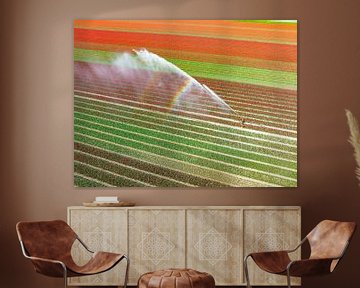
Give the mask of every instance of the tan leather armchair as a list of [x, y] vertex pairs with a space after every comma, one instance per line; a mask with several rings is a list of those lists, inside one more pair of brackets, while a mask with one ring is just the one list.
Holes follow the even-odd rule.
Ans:
[[[26, 258], [30, 259], [36, 271], [41, 274], [52, 277], [64, 278], [64, 286], [67, 287], [67, 277], [75, 277], [91, 275], [101, 273], [111, 269], [124, 259], [127, 261], [126, 271], [124, 284], [124, 288], [126, 288], [128, 276], [129, 260], [125, 254], [121, 254], [106, 252], [94, 252], [89, 249], [67, 223], [61, 220], [56, 220], [52, 221], [28, 222], [21, 222], [17, 223], [16, 228], [23, 254]], [[71, 255], [71, 247], [75, 241], [79, 241], [92, 256], [88, 262], [82, 266], [78, 266], [74, 261]]]
[[[275, 251], [251, 253], [244, 258], [244, 269], [247, 287], [251, 287], [249, 277], [247, 262], [249, 258], [252, 258], [259, 268], [267, 272], [287, 276], [288, 287], [291, 288], [291, 276], [300, 277], [320, 275], [328, 274], [332, 273], [346, 251], [350, 241], [356, 229], [356, 223], [352, 222], [341, 222], [328, 220], [324, 220], [317, 225], [301, 242], [297, 247], [291, 250], [281, 251]], [[295, 251], [308, 240], [311, 249], [311, 253], [309, 259], [304, 259], [292, 261], [288, 254]]]

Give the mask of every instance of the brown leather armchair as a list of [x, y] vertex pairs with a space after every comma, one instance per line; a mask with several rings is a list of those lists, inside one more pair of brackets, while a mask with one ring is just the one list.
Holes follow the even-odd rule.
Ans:
[[[122, 260], [125, 259], [127, 262], [124, 286], [126, 288], [128, 276], [129, 260], [125, 254], [120, 254], [105, 252], [94, 252], [89, 249], [67, 223], [61, 220], [55, 220], [53, 221], [27, 222], [21, 222], [17, 223], [16, 228], [21, 247], [23, 254], [26, 258], [30, 259], [36, 271], [46, 276], [64, 278], [64, 286], [67, 287], [67, 277], [74, 277], [91, 275], [101, 273], [110, 270]], [[74, 261], [71, 255], [71, 247], [77, 239], [92, 256], [90, 260], [83, 266], [78, 266]]]
[[[286, 275], [287, 279], [288, 287], [291, 288], [290, 276], [299, 277], [321, 275], [332, 273], [343, 256], [356, 229], [356, 223], [352, 222], [341, 222], [328, 220], [324, 220], [317, 225], [301, 242], [297, 247], [291, 250], [281, 251], [275, 251], [251, 253], [244, 258], [244, 271], [247, 284], [247, 287], [251, 287], [249, 277], [247, 263], [248, 258], [251, 257], [258, 266], [263, 270], [270, 273], [282, 275]], [[306, 259], [292, 261], [288, 254], [295, 251], [307, 241], [309, 243], [311, 250], [310, 258]]]

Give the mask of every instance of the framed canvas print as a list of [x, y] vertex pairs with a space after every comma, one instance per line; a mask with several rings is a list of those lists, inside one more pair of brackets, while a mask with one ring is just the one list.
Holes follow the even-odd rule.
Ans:
[[78, 187], [297, 187], [297, 21], [255, 20], [75, 20], [74, 25], [74, 185]]

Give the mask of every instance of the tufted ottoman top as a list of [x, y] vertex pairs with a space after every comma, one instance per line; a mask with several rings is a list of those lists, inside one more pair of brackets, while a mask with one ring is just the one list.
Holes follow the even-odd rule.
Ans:
[[139, 278], [138, 284], [138, 288], [211, 288], [215, 287], [215, 282], [213, 276], [207, 273], [203, 272], [199, 272], [195, 270], [189, 269], [167, 269], [165, 270], [161, 270], [144, 274]]

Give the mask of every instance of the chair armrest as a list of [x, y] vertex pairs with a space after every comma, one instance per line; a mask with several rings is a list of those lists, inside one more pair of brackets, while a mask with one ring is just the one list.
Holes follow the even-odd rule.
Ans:
[[288, 251], [286, 250], [280, 250], [278, 251], [273, 251], [255, 252], [250, 253], [245, 257], [245, 261], [248, 257], [252, 257], [254, 261], [261, 258], [274, 258], [283, 257], [288, 258]]
[[296, 260], [289, 263], [287, 267], [287, 270], [290, 276], [297, 276], [297, 277], [317, 275], [328, 274], [332, 272], [332, 264], [335, 260], [336, 264], [339, 258], [320, 258], [318, 259], [310, 259]]
[[279, 250], [277, 251], [271, 251], [257, 252], [253, 252], [248, 254], [248, 256], [261, 255], [259, 254], [268, 256], [275, 255], [284, 254], [288, 254], [288, 251], [286, 250]]
[[44, 275], [54, 277], [66, 277], [67, 271], [66, 265], [61, 261], [57, 260], [42, 258], [38, 257], [26, 256], [26, 258], [30, 259], [34, 266], [36, 272], [37, 272]]
[[42, 274], [53, 277], [66, 277], [67, 273], [67, 269], [65, 264], [62, 261], [37, 257], [31, 256], [28, 254], [22, 241], [20, 241], [22, 252], [25, 258], [30, 259], [33, 265], [34, 265], [35, 271], [41, 274]]
[[33, 261], [47, 262], [55, 264], [59, 264], [64, 267], [66, 267], [64, 263], [62, 261], [50, 259], [38, 257], [28, 256], [25, 257]]
[[302, 246], [307, 240], [306, 236], [305, 238], [303, 238], [299, 244], [294, 248], [289, 250], [284, 250], [289, 253], [290, 253], [294, 252]]
[[276, 254], [282, 254], [286, 253], [286, 254], [294, 252], [298, 249], [306, 242], [307, 238], [306, 237], [301, 240], [301, 241], [295, 248], [286, 250], [273, 251], [257, 252], [249, 253], [245, 258], [245, 259], [251, 256], [253, 255], [251, 254], [266, 254], [270, 256], [271, 255], [275, 253]]
[[248, 257], [251, 257], [254, 261], [261, 269], [270, 273], [282, 273], [287, 270], [286, 269], [287, 265], [291, 262], [287, 251], [269, 251], [265, 252], [261, 252], [251, 253], [246, 257], [244, 261], [246, 262]]

